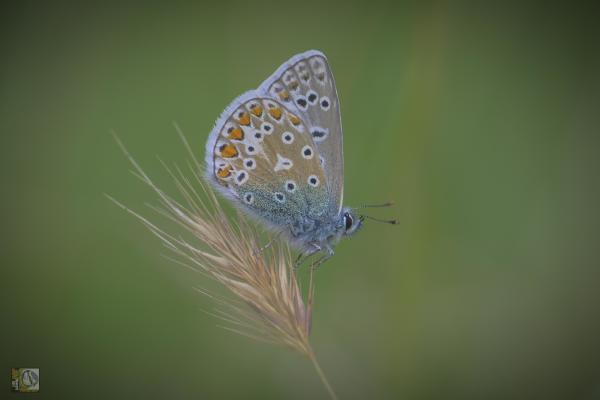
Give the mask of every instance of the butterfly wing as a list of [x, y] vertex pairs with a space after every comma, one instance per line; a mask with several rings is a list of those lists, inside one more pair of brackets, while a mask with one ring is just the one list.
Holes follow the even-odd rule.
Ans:
[[225, 196], [235, 199], [248, 212], [267, 222], [270, 227], [280, 229], [288, 226], [292, 232], [302, 232], [311, 227], [305, 225], [311, 221], [322, 219], [327, 211], [327, 198], [326, 181], [314, 142], [301, 118], [276, 100], [262, 96], [258, 91], [251, 91], [237, 98], [225, 111], [213, 130], [207, 143], [206, 153], [207, 173], [210, 180]]
[[341, 212], [343, 197], [343, 139], [341, 122], [340, 107], [333, 75], [324, 54], [318, 51], [312, 50], [293, 57], [285, 63], [268, 79], [261, 86], [259, 90], [280, 101], [293, 111], [299, 115], [306, 124], [318, 150], [325, 173], [329, 195], [329, 213], [336, 216]]

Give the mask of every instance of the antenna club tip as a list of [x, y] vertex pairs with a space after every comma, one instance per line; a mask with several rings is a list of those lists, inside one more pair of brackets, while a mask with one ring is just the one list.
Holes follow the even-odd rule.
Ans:
[[399, 224], [399, 221], [397, 219], [387, 220], [377, 218], [366, 215], [360, 215], [361, 222], [362, 220], [363, 222], [365, 218], [371, 220], [382, 223], [386, 223], [388, 224], [395, 225]]

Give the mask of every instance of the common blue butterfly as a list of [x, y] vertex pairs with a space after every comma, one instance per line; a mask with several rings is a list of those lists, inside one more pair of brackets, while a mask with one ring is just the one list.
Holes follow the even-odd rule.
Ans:
[[258, 89], [246, 92], [234, 100], [225, 110], [217, 121], [206, 144], [206, 176], [215, 188], [247, 213], [255, 217], [269, 228], [283, 235], [291, 245], [301, 251], [300, 259], [319, 252], [324, 253], [318, 263], [322, 263], [334, 254], [333, 247], [344, 236], [353, 235], [361, 226], [365, 216], [355, 216], [352, 208], [343, 206], [343, 151], [340, 106], [334, 80], [326, 56], [315, 49], [294, 56], [278, 68]]

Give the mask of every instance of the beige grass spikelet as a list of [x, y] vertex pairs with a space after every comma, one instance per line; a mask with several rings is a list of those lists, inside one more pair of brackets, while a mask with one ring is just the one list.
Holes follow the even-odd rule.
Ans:
[[216, 303], [217, 311], [213, 314], [227, 324], [224, 328], [257, 340], [285, 346], [299, 352], [310, 359], [331, 398], [337, 398], [319, 365], [309, 341], [314, 295], [314, 271], [310, 269], [307, 293], [305, 302], [294, 270], [289, 248], [274, 237], [269, 251], [257, 251], [260, 247], [259, 234], [239, 212], [235, 219], [227, 217], [212, 189], [203, 180], [201, 173], [202, 168], [193, 154], [187, 141], [177, 126], [175, 126], [191, 157], [190, 172], [186, 176], [179, 167], [170, 168], [163, 164], [173, 179], [183, 201], [179, 202], [159, 188], [150, 178], [128, 152], [115, 134], [115, 139], [132, 165], [134, 174], [152, 189], [159, 199], [159, 206], [153, 209], [172, 221], [189, 233], [191, 240], [165, 231], [143, 216], [127, 207], [108, 195], [109, 199], [142, 222], [174, 254], [173, 261], [198, 271], [223, 285], [232, 296], [226, 298], [213, 294], [202, 288], [195, 288], [199, 292], [209, 297]]

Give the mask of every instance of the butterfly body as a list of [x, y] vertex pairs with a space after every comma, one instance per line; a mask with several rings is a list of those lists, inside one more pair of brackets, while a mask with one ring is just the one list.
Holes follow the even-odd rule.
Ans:
[[350, 208], [342, 207], [343, 189], [343, 156], [342, 133], [339, 103], [334, 81], [326, 57], [320, 52], [312, 50], [293, 57], [285, 63], [257, 89], [242, 94], [228, 106], [217, 121], [206, 145], [207, 178], [222, 194], [247, 213], [255, 217], [269, 228], [283, 236], [306, 256], [322, 251], [327, 259], [333, 254], [333, 247], [343, 236], [352, 234], [361, 226], [362, 218], [355, 218]]

